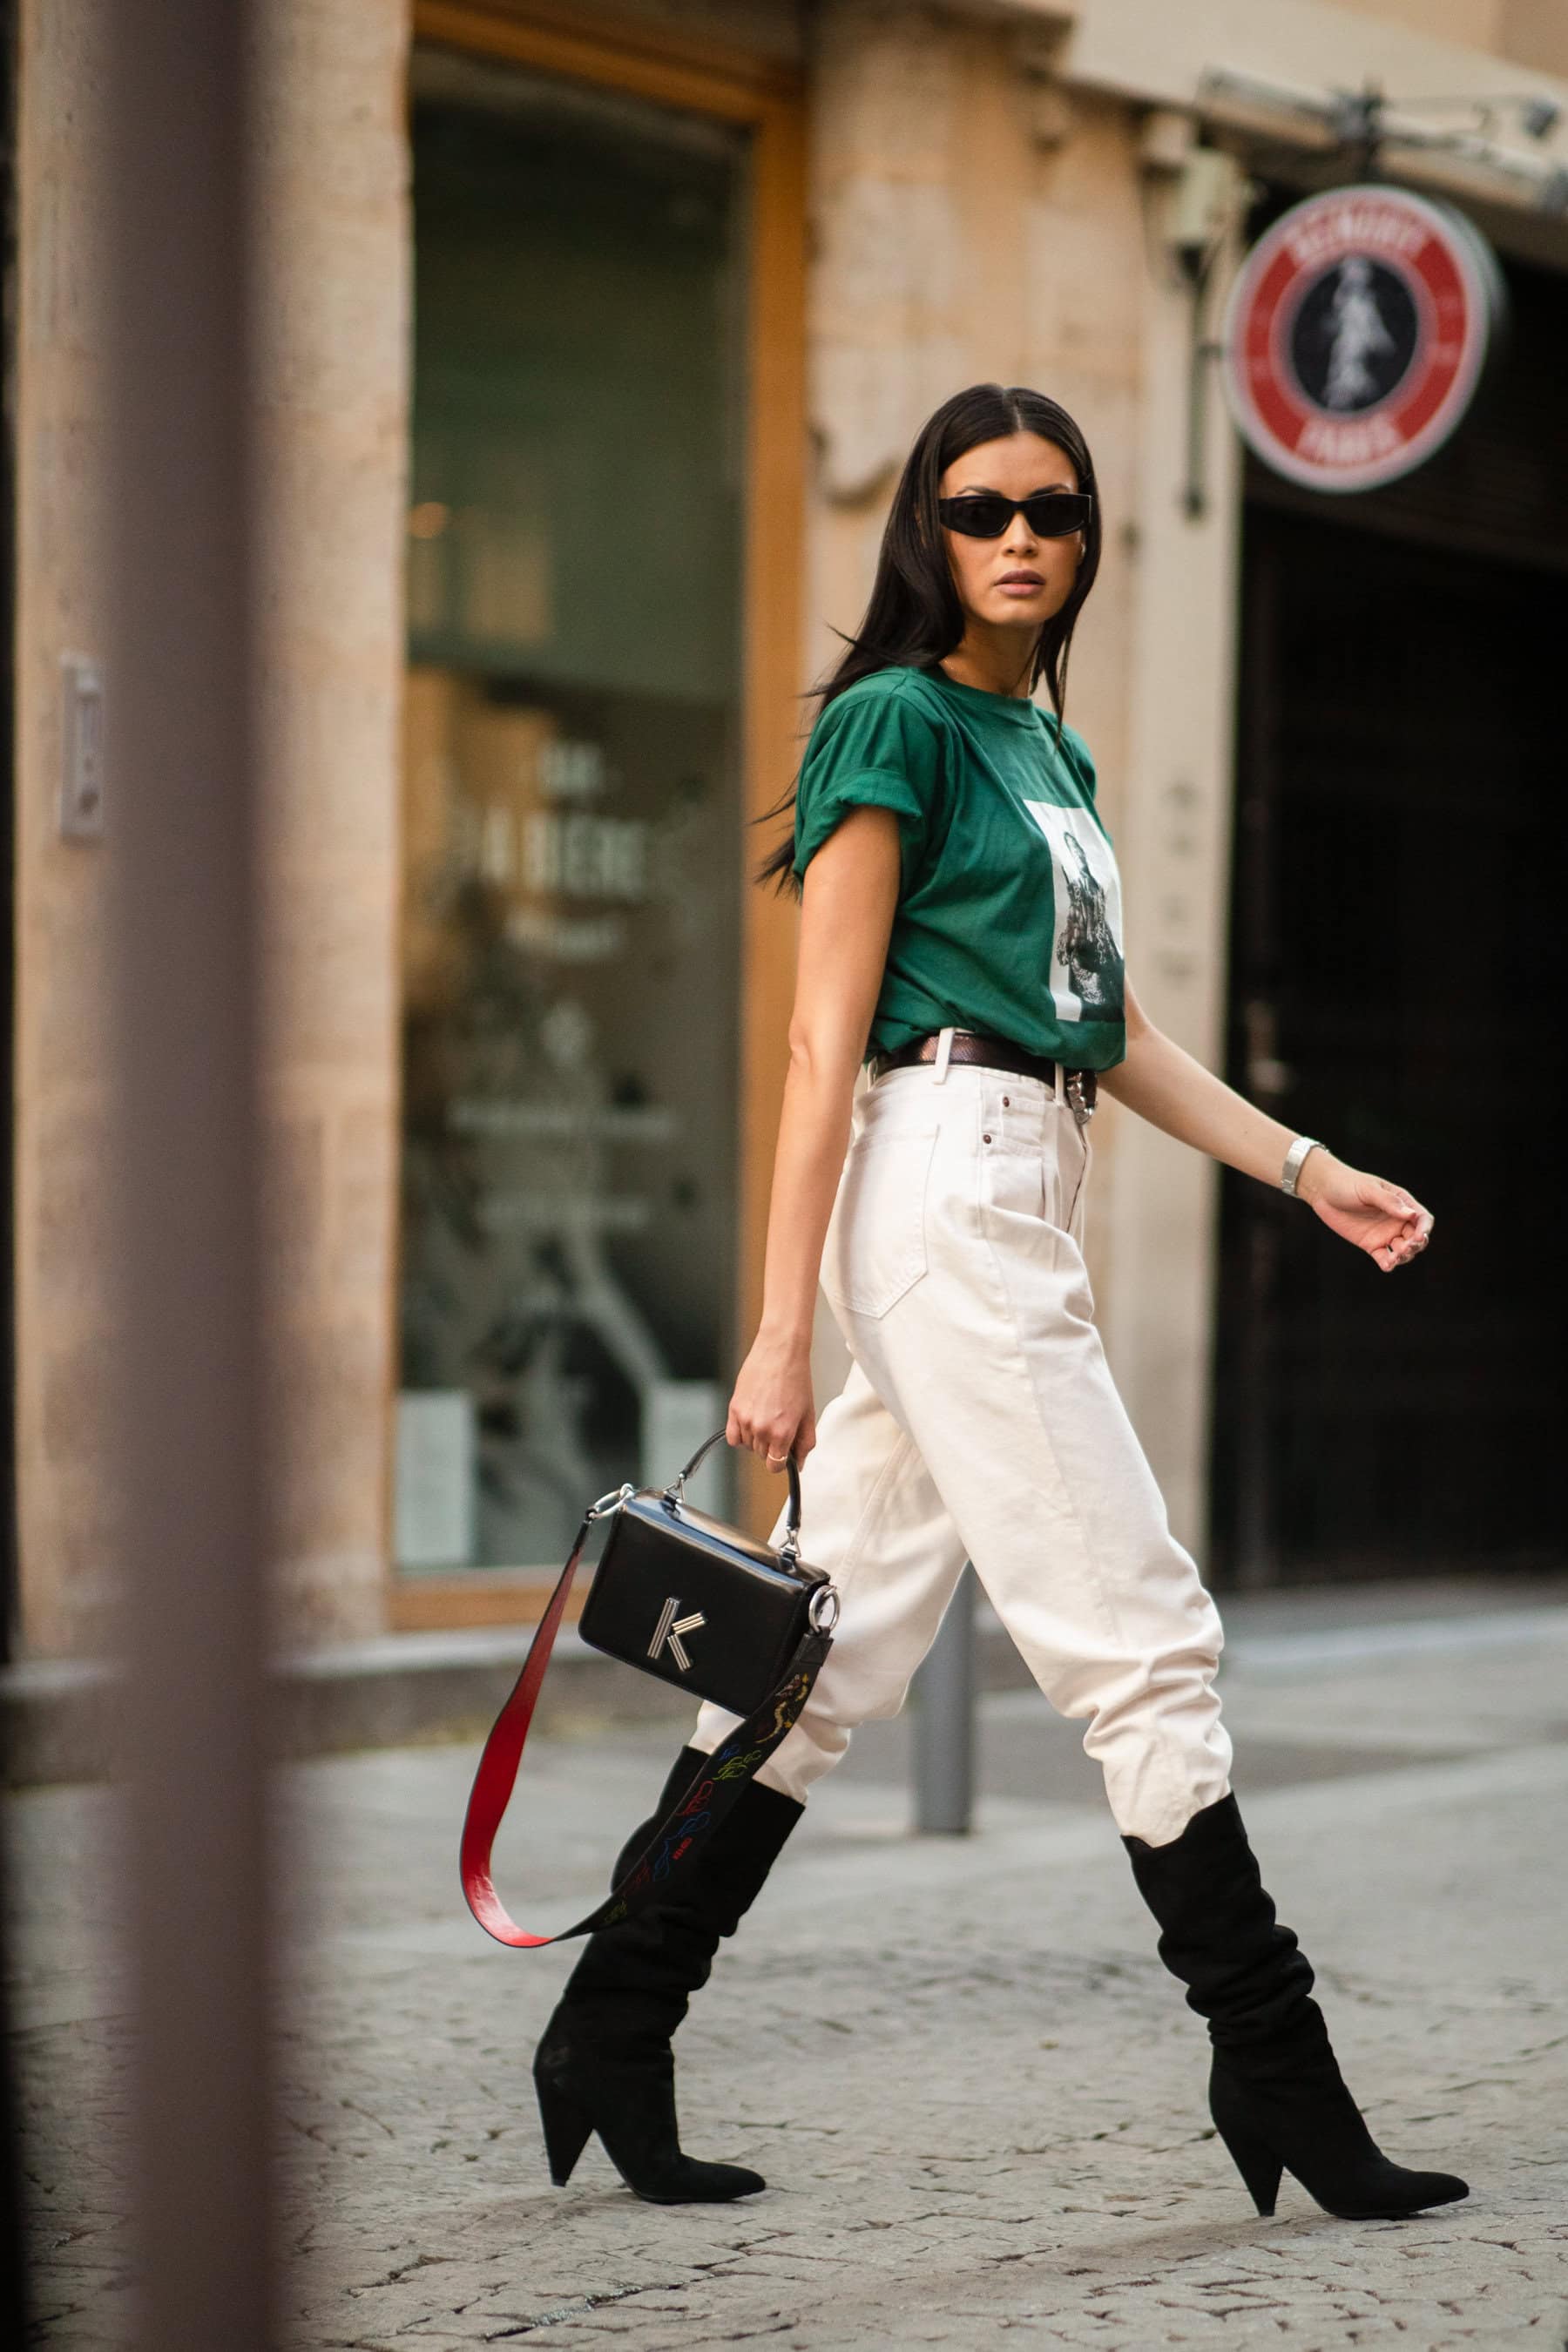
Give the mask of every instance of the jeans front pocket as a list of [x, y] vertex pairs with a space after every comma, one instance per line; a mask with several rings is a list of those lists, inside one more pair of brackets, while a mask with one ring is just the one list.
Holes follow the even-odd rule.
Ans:
[[938, 1125], [931, 1122], [913, 1129], [884, 1130], [874, 1126], [856, 1138], [847, 1153], [825, 1240], [821, 1268], [821, 1284], [835, 1308], [874, 1318], [883, 1316], [927, 1272], [926, 1192]]

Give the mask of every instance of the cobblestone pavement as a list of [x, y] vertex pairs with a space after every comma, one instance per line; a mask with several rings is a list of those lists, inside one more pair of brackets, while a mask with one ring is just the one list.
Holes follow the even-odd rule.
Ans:
[[[1568, 1615], [1429, 1643], [1396, 1635], [1325, 1658], [1310, 1631], [1226, 1654], [1238, 1793], [1270, 1888], [1310, 1953], [1347, 2078], [1391, 2154], [1463, 2171], [1470, 2200], [1402, 2223], [1347, 2224], [1326, 2216], [1288, 2179], [1277, 2219], [1258, 2220], [1205, 2116], [1204, 2028], [1163, 1968], [1077, 1727], [1057, 1723], [1031, 1692], [987, 1701], [980, 1831], [969, 1840], [909, 1838], [900, 1726], [871, 1727], [829, 1781], [678, 2040], [687, 2143], [766, 2171], [768, 2192], [728, 2208], [656, 2209], [632, 2199], [594, 2143], [566, 2192], [548, 2185], [527, 2073], [531, 2043], [575, 1951], [513, 1954], [488, 1942], [460, 1906], [454, 1851], [474, 1749], [400, 1750], [292, 1767], [285, 1798], [301, 1863], [331, 1854], [335, 1878], [297, 1873], [281, 2067], [290, 2352], [547, 2343], [651, 2352], [771, 2340], [808, 2352], [889, 2346], [1258, 2347], [1563, 2347], [1568, 2340], [1568, 2063], [1562, 1832], [1568, 1793]], [[17, 1997], [39, 2307], [37, 2341], [71, 2349], [122, 2341], [126, 2294], [114, 2151], [125, 2037], [112, 1981], [89, 1963], [89, 1900], [110, 1820], [103, 1793], [53, 1789], [12, 1801], [20, 1905]], [[497, 1875], [531, 1924], [577, 1916], [679, 1742], [679, 1729], [583, 1727], [531, 1753]]]

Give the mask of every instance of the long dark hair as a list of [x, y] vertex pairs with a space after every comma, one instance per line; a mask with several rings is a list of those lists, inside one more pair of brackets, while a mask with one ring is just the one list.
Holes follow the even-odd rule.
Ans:
[[[947, 560], [936, 499], [945, 468], [973, 446], [1024, 430], [1058, 446], [1070, 459], [1080, 491], [1096, 492], [1093, 465], [1085, 438], [1073, 418], [1055, 400], [1028, 387], [982, 383], [952, 395], [933, 413], [916, 437], [898, 484], [885, 526], [872, 592], [862, 621], [826, 682], [808, 691], [819, 710], [863, 677], [894, 665], [931, 670], [962, 642], [966, 618]], [[1064, 720], [1068, 654], [1076, 620], [1097, 575], [1101, 543], [1100, 499], [1095, 496], [1078, 572], [1068, 600], [1039, 631], [1030, 678], [1031, 691], [1044, 675], [1059, 729]], [[794, 809], [798, 772], [784, 798], [752, 822], [763, 824], [789, 812], [790, 830], [757, 868], [752, 879], [801, 893], [801, 879], [794, 876]]]

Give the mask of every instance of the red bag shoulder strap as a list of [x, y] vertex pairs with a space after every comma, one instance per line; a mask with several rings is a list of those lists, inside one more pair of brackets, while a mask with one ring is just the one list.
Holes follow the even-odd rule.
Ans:
[[745, 1786], [796, 1722], [832, 1643], [831, 1630], [807, 1629], [776, 1685], [749, 1718], [712, 1754], [602, 1904], [577, 1924], [547, 1936], [526, 1931], [512, 1919], [495, 1889], [490, 1864], [494, 1839], [510, 1801], [530, 1726], [589, 1528], [600, 1512], [595, 1505], [585, 1514], [515, 1683], [486, 1740], [468, 1800], [460, 1844], [460, 1874], [465, 1898], [477, 1921], [496, 1940], [517, 1948], [539, 1948], [616, 1924], [640, 1912], [701, 1849]]

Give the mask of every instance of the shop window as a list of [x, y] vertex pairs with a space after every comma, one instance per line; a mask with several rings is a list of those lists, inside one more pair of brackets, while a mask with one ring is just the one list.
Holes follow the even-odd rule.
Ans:
[[[625, 1479], [664, 1482], [725, 1415], [733, 1372], [742, 837], [740, 770], [745, 136], [722, 125], [437, 51], [417, 58], [412, 115], [416, 271], [403, 844], [404, 1091], [395, 1557], [405, 1576], [558, 1567], [587, 1499]], [[733, 1455], [717, 1447], [690, 1491], [707, 1508], [731, 1511]]]

